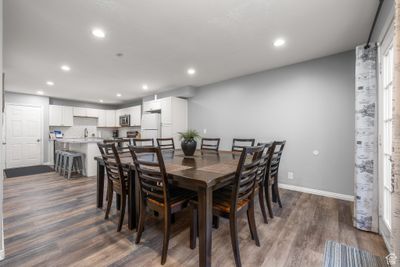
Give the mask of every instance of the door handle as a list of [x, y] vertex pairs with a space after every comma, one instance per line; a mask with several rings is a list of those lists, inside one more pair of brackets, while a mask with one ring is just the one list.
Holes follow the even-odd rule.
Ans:
[[37, 142], [40, 142], [42, 140], [38, 139], [37, 138]]

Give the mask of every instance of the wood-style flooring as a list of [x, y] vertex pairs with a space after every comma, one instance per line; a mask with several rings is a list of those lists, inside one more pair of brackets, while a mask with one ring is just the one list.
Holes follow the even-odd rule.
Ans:
[[[114, 204], [109, 221], [104, 219], [104, 210], [97, 209], [95, 205], [96, 181], [94, 177], [67, 180], [53, 173], [7, 179], [4, 182], [4, 200], [5, 260], [0, 262], [0, 266], [159, 266], [162, 243], [161, 218], [153, 218], [147, 221], [140, 245], [134, 244], [135, 232], [127, 230], [126, 223], [120, 233], [116, 231], [118, 218]], [[257, 203], [256, 220], [261, 247], [257, 247], [251, 239], [245, 215], [241, 220], [239, 225], [240, 249], [243, 266], [322, 266], [324, 246], [326, 240], [334, 240], [369, 251], [376, 255], [387, 255], [383, 239], [378, 235], [356, 230], [352, 225], [352, 203], [344, 201], [281, 189], [283, 209], [274, 206], [275, 219], [269, 219], [269, 225], [264, 223]], [[185, 212], [177, 215], [176, 222], [173, 226], [166, 266], [198, 266], [198, 250], [189, 249], [189, 213]], [[213, 229], [212, 266], [234, 266], [233, 255], [230, 241], [228, 220], [221, 219], [219, 229]]]

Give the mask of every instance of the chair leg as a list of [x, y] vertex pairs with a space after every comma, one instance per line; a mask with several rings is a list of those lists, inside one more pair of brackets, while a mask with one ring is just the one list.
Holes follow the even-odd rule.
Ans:
[[164, 232], [163, 247], [162, 252], [161, 265], [164, 265], [166, 261], [167, 257], [169, 241], [170, 231], [170, 226], [171, 216], [169, 211], [166, 211], [164, 214]]
[[191, 249], [195, 249], [196, 247], [197, 229], [197, 209], [193, 208], [191, 208], [191, 215], [192, 219], [190, 227], [190, 247]]
[[241, 267], [241, 263], [239, 247], [238, 235], [237, 228], [237, 224], [236, 217], [231, 217], [230, 220], [230, 229], [231, 241], [234, 255], [235, 261], [237, 267]]
[[219, 227], [219, 216], [213, 216], [212, 222], [214, 229], [218, 229]]
[[260, 185], [259, 188], [258, 196], [259, 198], [259, 202], [262, 213], [263, 219], [264, 219], [264, 223], [266, 223], [267, 225], [268, 221], [266, 211], [264, 200], [264, 189], [263, 185]]
[[68, 160], [68, 165], [67, 178], [70, 179], [71, 177], [72, 170], [74, 161], [74, 158], [73, 157], [69, 157]]
[[107, 206], [105, 215], [105, 219], [108, 219], [112, 203], [113, 197], [113, 187], [112, 182], [108, 181], [108, 188], [107, 190], [108, 194], [107, 201]]
[[139, 219], [139, 223], [137, 227], [137, 233], [135, 242], [137, 245], [140, 241], [142, 233], [144, 228], [145, 216], [145, 206], [143, 202], [143, 200], [141, 200], [139, 209], [140, 209]]
[[247, 217], [250, 233], [252, 241], [253, 239], [254, 241], [254, 236], [253, 229], [250, 223], [249, 210], [247, 210]]
[[274, 188], [276, 199], [280, 208], [282, 208], [282, 205], [280, 197], [279, 192], [278, 184], [276, 183], [274, 183]]
[[257, 232], [256, 224], [255, 220], [254, 207], [254, 203], [250, 203], [250, 205], [247, 211], [248, 218], [248, 222], [250, 226], [251, 230], [251, 232], [255, 241], [257, 246], [260, 246], [260, 244]]
[[265, 196], [268, 210], [270, 217], [270, 218], [274, 218], [272, 208], [271, 198], [270, 189], [269, 183], [266, 180], [265, 185]]
[[176, 221], [175, 214], [171, 214], [171, 224], [175, 224]]
[[117, 231], [119, 232], [121, 231], [124, 219], [126, 203], [126, 194], [122, 194], [124, 195], [121, 195], [121, 202], [120, 213], [120, 217]]

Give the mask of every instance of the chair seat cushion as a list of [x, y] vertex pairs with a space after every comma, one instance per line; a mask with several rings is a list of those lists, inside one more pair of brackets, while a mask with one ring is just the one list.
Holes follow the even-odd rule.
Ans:
[[[172, 213], [175, 209], [179, 209], [186, 205], [187, 205], [188, 202], [196, 196], [196, 193], [192, 191], [184, 189], [171, 186], [170, 187], [169, 191], [170, 193], [170, 201], [171, 209]], [[147, 200], [148, 201], [153, 204], [162, 207], [164, 207], [164, 203], [162, 200], [149, 196], [148, 195]]]

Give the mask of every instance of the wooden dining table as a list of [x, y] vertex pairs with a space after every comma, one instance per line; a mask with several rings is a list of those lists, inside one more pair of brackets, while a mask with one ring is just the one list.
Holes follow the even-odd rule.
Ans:
[[[194, 155], [189, 157], [185, 156], [180, 150], [174, 151], [163, 151], [162, 153], [168, 176], [172, 185], [197, 192], [198, 198], [199, 247], [199, 266], [211, 266], [212, 230], [212, 213], [213, 191], [232, 183], [239, 159], [241, 153], [226, 151], [196, 151]], [[130, 153], [120, 153], [121, 162], [128, 173], [128, 186], [129, 190], [128, 203], [128, 226], [131, 230], [136, 227], [139, 215], [139, 196], [140, 192], [132, 158]], [[96, 157], [97, 163], [97, 207], [102, 209], [103, 203], [105, 170], [103, 161], [101, 157]]]

